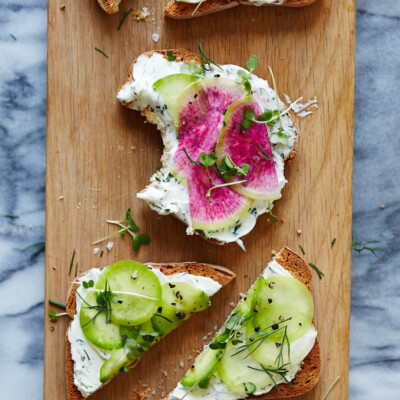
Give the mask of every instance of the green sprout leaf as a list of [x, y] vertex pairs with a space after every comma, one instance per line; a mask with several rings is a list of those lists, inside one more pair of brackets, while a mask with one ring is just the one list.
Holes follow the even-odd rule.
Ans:
[[[147, 234], [139, 233], [140, 229], [134, 221], [131, 215], [131, 210], [132, 209], [128, 208], [125, 219], [119, 221], [109, 220], [105, 221], [110, 224], [119, 225], [120, 229], [107, 236], [92, 243], [92, 244], [96, 244], [103, 241], [108, 239], [113, 236], [120, 234], [122, 238], [126, 235], [124, 234], [127, 233], [132, 237], [132, 247], [135, 252], [139, 251], [140, 247], [143, 245], [148, 245], [150, 242], [150, 238]], [[123, 225], [126, 223], [128, 225]]]
[[177, 57], [174, 54], [172, 50], [168, 51], [167, 50], [166, 57], [167, 55], [167, 60], [170, 61], [175, 61]]
[[57, 314], [56, 313], [53, 309], [50, 309], [48, 313], [49, 316], [51, 321], [53, 322], [57, 322], [58, 318]]
[[218, 159], [214, 152], [207, 154], [204, 152], [202, 152], [199, 157], [199, 160], [202, 165], [206, 167], [210, 167], [214, 165]]
[[245, 64], [246, 69], [250, 72], [250, 73], [258, 67], [259, 63], [257, 56], [253, 55], [251, 55], [248, 60]]
[[227, 154], [222, 161], [220, 166], [219, 167], [222, 176], [226, 179], [228, 179], [239, 174], [239, 176], [246, 176], [250, 169], [250, 167], [248, 164], [244, 164], [240, 167], [237, 166], [233, 161], [229, 155]]
[[[202, 68], [204, 72], [212, 69], [212, 66], [210, 65], [213, 65], [222, 70], [222, 68], [217, 64], [206, 56], [203, 51], [202, 46], [200, 40], [198, 46], [202, 62]], [[207, 68], [206, 66], [207, 64]]]
[[273, 144], [280, 144], [284, 146], [288, 146], [289, 142], [289, 140], [288, 136], [284, 133], [282, 129], [281, 128], [276, 132], [272, 133], [271, 137], [270, 138], [270, 142]]

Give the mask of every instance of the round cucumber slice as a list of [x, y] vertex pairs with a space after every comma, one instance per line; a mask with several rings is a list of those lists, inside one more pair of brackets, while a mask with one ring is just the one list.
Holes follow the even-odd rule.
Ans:
[[106, 316], [105, 312], [100, 312], [97, 310], [89, 308], [89, 306], [97, 306], [97, 301], [95, 292], [91, 292], [83, 301], [80, 312], [80, 324], [85, 337], [93, 344], [103, 349], [108, 350], [116, 349], [122, 347], [122, 339], [120, 333], [120, 326], [114, 322], [106, 323]]
[[153, 326], [161, 335], [165, 335], [187, 319], [192, 314], [203, 310], [209, 306], [210, 302], [209, 298], [205, 292], [186, 283], [182, 282], [167, 282], [162, 287], [162, 300], [160, 308], [156, 311], [158, 315], [153, 316], [152, 321]]
[[[229, 341], [217, 369], [218, 375], [222, 382], [233, 392], [244, 397], [248, 394], [250, 388], [254, 389], [252, 385], [256, 386], [254, 392], [269, 390], [274, 384], [268, 375], [268, 374], [263, 371], [261, 365], [252, 358], [247, 350], [240, 353], [236, 354], [239, 350], [239, 346], [234, 345]], [[244, 330], [242, 330], [240, 337], [244, 336]]]
[[110, 358], [103, 364], [100, 370], [100, 381], [103, 383], [107, 381], [116, 375], [120, 370], [123, 367], [129, 363], [129, 358], [128, 360], [127, 354], [124, 348], [120, 348], [122, 349], [117, 349], [112, 351]]
[[149, 268], [142, 264], [134, 261], [127, 260], [125, 261], [120, 261], [111, 265], [101, 274], [96, 286], [96, 290], [103, 290], [107, 287], [112, 291], [111, 314], [112, 321], [124, 325], [138, 325], [150, 319], [160, 305], [161, 293], [161, 286], [157, 277]]
[[314, 313], [314, 304], [312, 296], [306, 286], [296, 279], [288, 276], [276, 276], [265, 280], [262, 278], [257, 281], [255, 288], [255, 293], [253, 299], [253, 324], [259, 327], [261, 331], [276, 329], [276, 324], [280, 327], [287, 326], [287, 334], [290, 341], [294, 341], [304, 335], [311, 326]]
[[216, 370], [220, 361], [223, 351], [221, 350], [214, 350], [208, 347], [196, 358], [194, 365], [186, 374], [183, 378], [181, 382], [182, 386], [187, 387], [191, 387], [197, 384], [200, 388], [204, 388], [208, 387], [209, 380]]

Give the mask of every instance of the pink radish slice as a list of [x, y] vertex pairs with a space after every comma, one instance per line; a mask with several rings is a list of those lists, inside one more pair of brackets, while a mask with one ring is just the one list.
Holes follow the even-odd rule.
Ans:
[[246, 183], [232, 186], [232, 189], [248, 198], [272, 201], [281, 197], [277, 174], [266, 124], [254, 123], [251, 128], [244, 130], [241, 126], [245, 109], [252, 109], [256, 116], [260, 115], [263, 111], [260, 106], [254, 98], [250, 96], [233, 103], [229, 108], [225, 115], [224, 126], [219, 137], [215, 152], [218, 158], [218, 166], [227, 154], [239, 168], [244, 164], [248, 164], [250, 167], [249, 171], [245, 177], [237, 175], [229, 179], [230, 182], [246, 179]]

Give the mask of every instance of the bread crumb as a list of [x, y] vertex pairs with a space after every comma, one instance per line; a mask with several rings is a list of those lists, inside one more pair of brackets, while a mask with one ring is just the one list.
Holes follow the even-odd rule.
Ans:
[[179, 367], [183, 369], [184, 368], [184, 364], [183, 360], [180, 360], [179, 365]]
[[65, 5], [64, 4], [59, 7], [60, 9], [61, 10], [65, 10]]
[[228, 304], [233, 308], [235, 308], [235, 304], [233, 301]]
[[204, 336], [203, 337], [203, 341], [207, 340], [207, 335], [206, 335]]
[[52, 266], [53, 271], [54, 270], [58, 270], [56, 266]]
[[63, 200], [64, 198], [64, 196], [59, 196], [59, 200]]
[[192, 356], [188, 356], [188, 359], [189, 361], [192, 360]]
[[385, 208], [385, 205], [382, 204], [381, 206], [380, 204], [380, 208], [383, 209]]
[[93, 254], [95, 255], [99, 253], [100, 249], [97, 247], [93, 249]]
[[153, 33], [152, 35], [152, 39], [156, 44], [159, 40], [159, 36], [161, 36], [157, 33]]
[[114, 242], [109, 241], [106, 246], [109, 251], [111, 251], [114, 245]]
[[164, 371], [163, 369], [162, 373], [163, 373], [166, 378], [168, 375], [165, 369]]
[[274, 249], [273, 251], [272, 249], [271, 254], [274, 258], [275, 257], [277, 253]]
[[298, 236], [299, 234], [300, 236], [302, 232], [299, 228], [297, 231]]

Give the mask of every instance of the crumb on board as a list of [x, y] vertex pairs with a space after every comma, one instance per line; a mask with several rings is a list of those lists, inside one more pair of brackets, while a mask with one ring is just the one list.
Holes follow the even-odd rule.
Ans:
[[275, 257], [277, 253], [276, 250], [272, 250], [271, 253], [272, 256]]
[[302, 232], [299, 228], [297, 231], [298, 236], [299, 234], [300, 236]]
[[114, 245], [114, 242], [110, 241], [109, 241], [106, 246], [109, 251], [111, 251]]
[[159, 40], [159, 36], [161, 36], [157, 33], [153, 33], [152, 35], [152, 39], [156, 44]]
[[61, 11], [62, 10], [66, 10], [64, 9], [66, 8], [64, 4], [59, 7]]
[[93, 254], [96, 255], [99, 253], [100, 249], [100, 248], [97, 247], [93, 249]]

